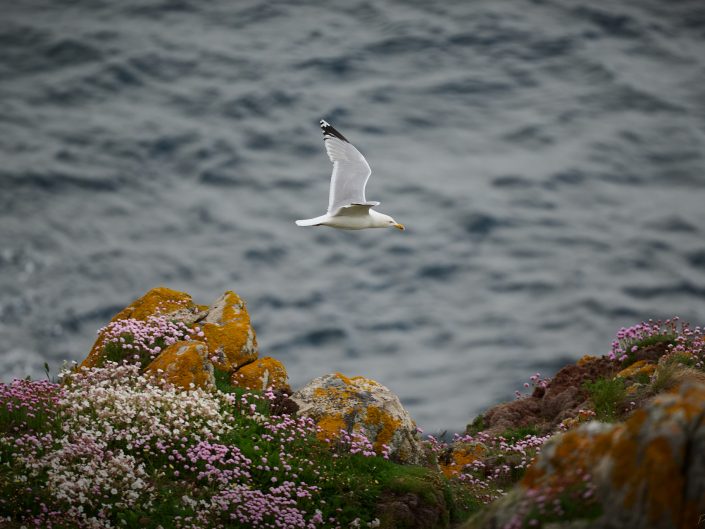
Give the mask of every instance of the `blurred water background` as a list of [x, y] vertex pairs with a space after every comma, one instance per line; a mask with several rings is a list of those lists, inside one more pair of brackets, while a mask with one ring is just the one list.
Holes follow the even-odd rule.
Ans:
[[[480, 410], [513, 394], [536, 370], [546, 375], [586, 353], [605, 354], [619, 326], [676, 314], [695, 323], [705, 322], [705, 4], [700, 0], [563, 1], [487, 0], [468, 2], [279, 2], [171, 0], [22, 0], [4, 5], [0, 21], [0, 373], [3, 380], [25, 375], [42, 376], [44, 360], [55, 369], [65, 360], [82, 360], [96, 334], [114, 313], [152, 287], [162, 285], [189, 292], [198, 303], [210, 303], [228, 288], [247, 299], [262, 352], [284, 361], [295, 387], [331, 371], [366, 375], [392, 388], [425, 431], [460, 430]], [[364, 152], [373, 169], [367, 195], [408, 229], [355, 232], [297, 228], [292, 221], [324, 213], [330, 169], [317, 122], [327, 118]]]

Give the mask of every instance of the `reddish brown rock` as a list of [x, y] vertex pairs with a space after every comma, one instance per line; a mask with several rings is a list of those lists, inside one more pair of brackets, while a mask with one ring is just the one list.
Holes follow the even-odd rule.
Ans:
[[497, 405], [488, 410], [483, 416], [484, 425], [486, 430], [499, 433], [509, 429], [513, 429], [536, 424], [542, 422], [541, 417], [541, 399], [531, 396], [514, 401]]
[[422, 492], [396, 492], [392, 491], [386, 492], [380, 498], [376, 508], [376, 515], [380, 522], [379, 529], [423, 529], [446, 528], [450, 517], [444, 496], [437, 484], [429, 483], [427, 488]]
[[485, 429], [491, 433], [500, 433], [506, 430], [532, 425], [545, 432], [552, 430], [564, 420], [576, 417], [579, 411], [589, 406], [587, 392], [584, 387], [585, 382], [612, 376], [616, 373], [616, 363], [606, 358], [583, 357], [578, 363], [564, 367], [552, 378], [545, 389], [540, 387], [535, 389], [533, 395], [510, 402], [497, 405], [486, 412], [483, 417]]

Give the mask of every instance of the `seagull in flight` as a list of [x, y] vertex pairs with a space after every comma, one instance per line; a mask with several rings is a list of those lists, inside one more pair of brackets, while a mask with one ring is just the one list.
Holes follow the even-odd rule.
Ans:
[[297, 226], [327, 226], [340, 229], [354, 230], [391, 227], [404, 230], [404, 226], [396, 221], [390, 216], [371, 209], [381, 203], [367, 200], [365, 196], [365, 187], [371, 173], [370, 167], [363, 155], [339, 132], [323, 119], [320, 124], [323, 133], [324, 143], [328, 156], [333, 164], [329, 195], [329, 202], [326, 214], [314, 218], [296, 221]]

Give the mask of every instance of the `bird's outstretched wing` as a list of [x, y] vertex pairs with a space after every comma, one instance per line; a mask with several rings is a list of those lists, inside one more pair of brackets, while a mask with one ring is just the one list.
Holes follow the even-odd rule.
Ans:
[[329, 197], [328, 213], [334, 213], [342, 207], [352, 204], [368, 205], [377, 205], [378, 203], [368, 203], [365, 198], [365, 187], [371, 173], [370, 167], [362, 154], [341, 134], [326, 121], [321, 120], [320, 124], [323, 134], [326, 151], [333, 164], [333, 170], [331, 178]]

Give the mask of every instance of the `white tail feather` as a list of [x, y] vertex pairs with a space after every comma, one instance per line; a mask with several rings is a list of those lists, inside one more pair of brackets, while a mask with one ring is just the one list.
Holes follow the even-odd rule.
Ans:
[[301, 226], [303, 227], [320, 225], [321, 221], [321, 217], [316, 217], [316, 218], [297, 220], [295, 222], [297, 226]]

